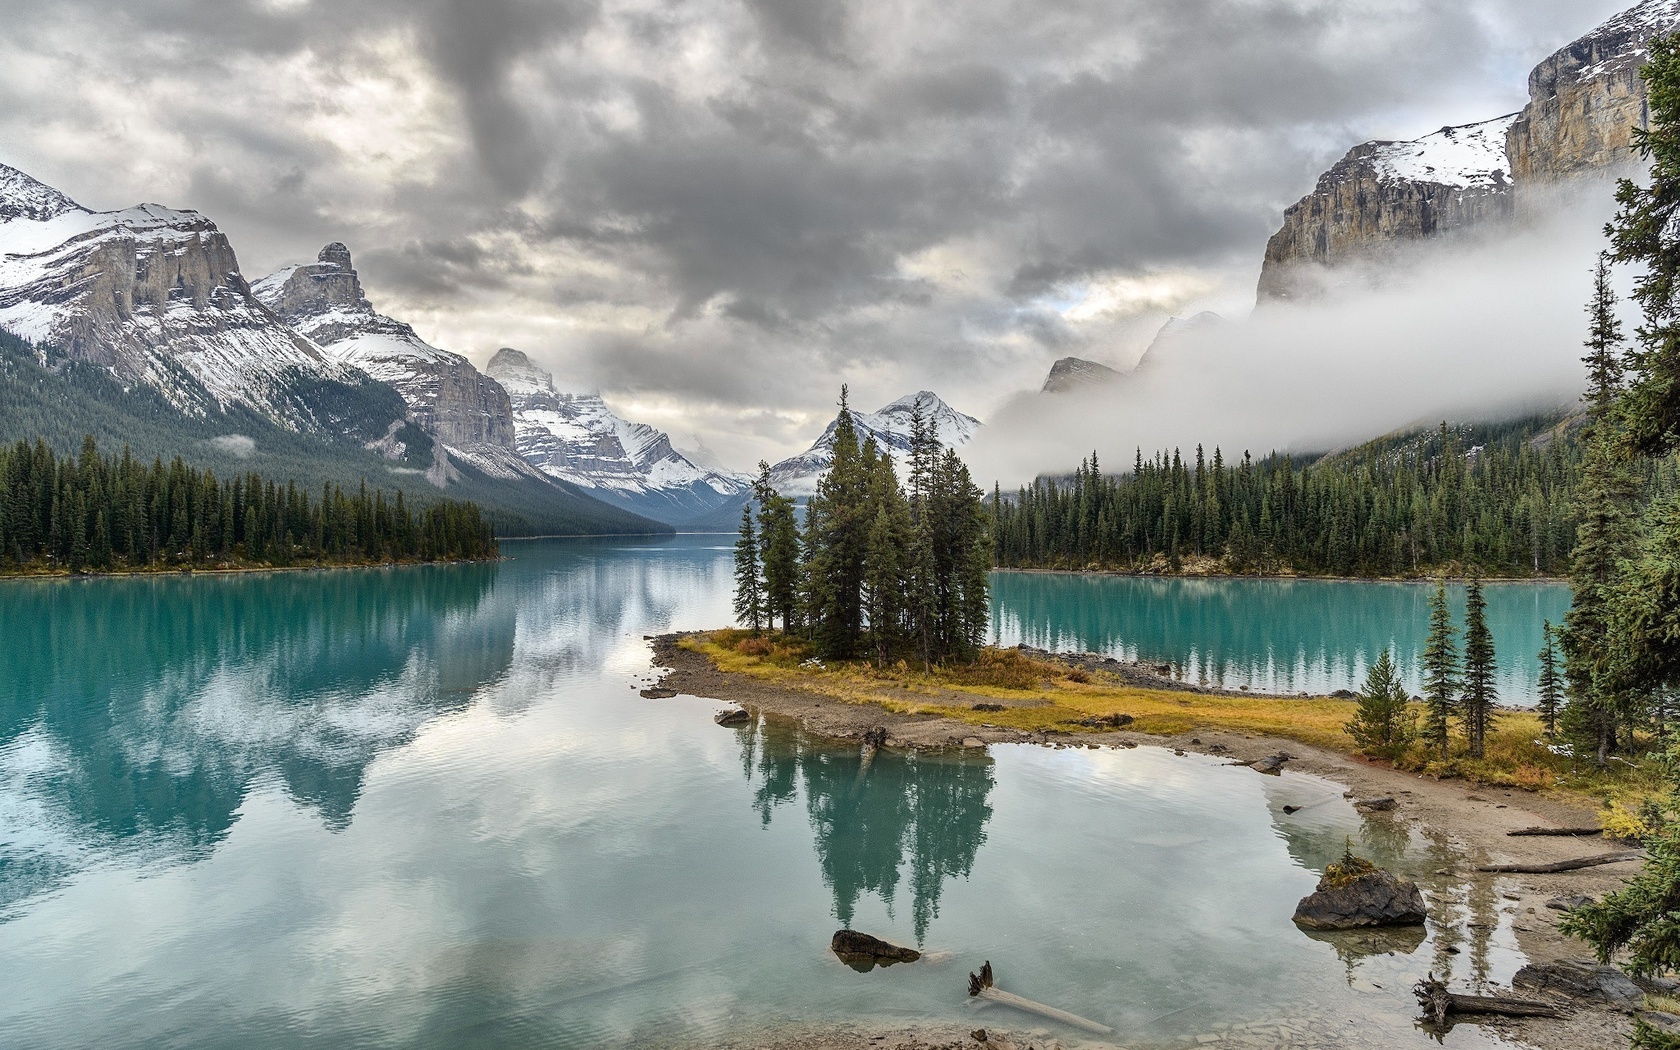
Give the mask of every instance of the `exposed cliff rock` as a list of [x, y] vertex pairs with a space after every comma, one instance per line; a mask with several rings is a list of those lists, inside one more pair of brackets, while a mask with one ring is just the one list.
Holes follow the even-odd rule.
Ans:
[[1631, 160], [1632, 129], [1646, 124], [1646, 89], [1638, 70], [1647, 57], [1651, 38], [1680, 29], [1680, 0], [1647, 0], [1612, 19], [1540, 63], [1529, 76], [1530, 102], [1510, 129], [1507, 144], [1513, 177], [1521, 184], [1529, 181], [1544, 183], [1623, 164]]
[[287, 267], [257, 282], [252, 291], [277, 316], [322, 347], [332, 357], [398, 389], [409, 407], [410, 417], [459, 455], [499, 477], [524, 473], [515, 451], [515, 429], [510, 398], [498, 382], [478, 371], [465, 357], [426, 344], [409, 325], [377, 312], [365, 296], [347, 246], [335, 242], [322, 249], [315, 263]]
[[346, 434], [371, 442], [387, 434], [402, 412], [388, 390], [360, 372], [331, 360], [255, 300], [225, 235], [204, 215], [148, 204], [116, 212], [94, 212], [18, 170], [0, 164], [0, 326], [36, 343], [52, 345], [72, 358], [103, 366], [121, 379], [154, 387], [182, 411], [200, 418], [235, 409], [252, 411], [292, 431]]
[[504, 347], [493, 357], [486, 371], [503, 385], [512, 400], [518, 452], [526, 461], [549, 476], [574, 484], [595, 497], [670, 524], [686, 525], [727, 505], [743, 502], [749, 486], [747, 477], [698, 465], [673, 447], [667, 434], [649, 426], [624, 420], [611, 411], [599, 395], [557, 391], [552, 374], [536, 365], [521, 351]]
[[1314, 192], [1286, 210], [1282, 227], [1268, 242], [1259, 288], [1261, 300], [1287, 300], [1311, 293], [1325, 268], [1355, 260], [1378, 257], [1390, 245], [1424, 239], [1509, 218], [1513, 210], [1511, 173], [1505, 155], [1506, 134], [1516, 114], [1477, 124], [1445, 129], [1411, 142], [1374, 141], [1357, 146], [1321, 177]]
[[1647, 122], [1645, 86], [1639, 74], [1652, 37], [1680, 30], [1680, 0], [1647, 0], [1611, 19], [1540, 63], [1528, 77], [1530, 101], [1520, 113], [1480, 124], [1446, 129], [1412, 143], [1369, 142], [1357, 147], [1321, 177], [1315, 191], [1287, 210], [1282, 227], [1269, 241], [1257, 295], [1262, 302], [1310, 297], [1339, 264], [1384, 257], [1399, 245], [1423, 241], [1456, 231], [1495, 225], [1546, 200], [1532, 191], [1568, 179], [1613, 171], [1633, 159], [1630, 148], [1634, 129]]
[[1065, 357], [1054, 363], [1041, 389], [1041, 393], [1060, 393], [1104, 385], [1122, 377], [1124, 373], [1105, 365], [1075, 357]]

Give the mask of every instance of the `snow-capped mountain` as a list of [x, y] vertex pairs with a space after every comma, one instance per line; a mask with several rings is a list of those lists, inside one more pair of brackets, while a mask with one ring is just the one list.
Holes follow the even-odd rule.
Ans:
[[[902, 464], [910, 446], [912, 413], [919, 404], [924, 417], [932, 422], [939, 439], [945, 447], [958, 448], [971, 440], [982, 424], [977, 420], [952, 408], [931, 392], [925, 390], [899, 398], [873, 413], [851, 413], [860, 442], [873, 435], [880, 449]], [[819, 439], [805, 452], [775, 464], [770, 471], [771, 482], [780, 493], [802, 500], [815, 493], [817, 482], [832, 464], [835, 422], [831, 422]]]
[[399, 406], [365, 375], [328, 358], [312, 342], [293, 331], [255, 300], [225, 234], [199, 212], [146, 204], [119, 211], [97, 213], [14, 168], [0, 164], [0, 326], [37, 344], [49, 344], [72, 358], [109, 368], [120, 380], [152, 386], [186, 414], [201, 417], [245, 408], [291, 431], [382, 437], [403, 425]]
[[522, 351], [504, 347], [492, 359], [486, 371], [506, 389], [511, 399], [518, 451], [525, 460], [548, 475], [572, 483], [595, 497], [670, 524], [682, 525], [745, 499], [751, 483], [746, 475], [702, 467], [675, 449], [665, 433], [644, 424], [625, 421], [610, 410], [599, 395], [559, 392], [550, 373], [536, 365]]
[[440, 440], [451, 452], [497, 478], [516, 478], [534, 473], [517, 455], [511, 401], [499, 383], [479, 372], [466, 357], [428, 345], [409, 325], [377, 312], [364, 294], [348, 248], [337, 241], [322, 248], [315, 263], [289, 266], [257, 281], [251, 288], [258, 301], [337, 361], [360, 370], [401, 392], [412, 419]]

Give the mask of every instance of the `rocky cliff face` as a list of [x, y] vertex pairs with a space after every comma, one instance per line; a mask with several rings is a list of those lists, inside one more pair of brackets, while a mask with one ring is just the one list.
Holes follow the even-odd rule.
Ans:
[[1055, 361], [1041, 389], [1041, 393], [1060, 393], [1104, 385], [1122, 377], [1123, 373], [1103, 364], [1074, 357], [1067, 357]]
[[521, 351], [504, 347], [493, 357], [486, 370], [504, 386], [512, 400], [519, 455], [549, 476], [575, 485], [599, 499], [670, 524], [685, 525], [744, 498], [750, 483], [744, 476], [701, 467], [676, 450], [665, 433], [647, 425], [625, 421], [610, 410], [599, 395], [566, 393], [556, 389], [552, 374], [536, 365]]
[[497, 473], [506, 473], [516, 442], [511, 400], [499, 383], [478, 371], [465, 357], [430, 346], [408, 325], [376, 312], [364, 295], [348, 249], [336, 242], [322, 249], [315, 263], [288, 267], [257, 282], [252, 291], [276, 315], [337, 359], [395, 387], [407, 402], [411, 418], [458, 453]]
[[204, 215], [149, 204], [114, 212], [94, 212], [17, 170], [0, 164], [0, 327], [78, 359], [104, 366], [124, 380], [153, 386], [184, 412], [202, 416], [235, 409], [250, 410], [292, 430], [350, 434], [366, 440], [384, 435], [402, 414], [387, 391], [361, 373], [330, 360], [312, 343], [291, 330], [253, 297], [227, 238]]
[[1513, 176], [1520, 183], [1553, 181], [1630, 162], [1633, 130], [1646, 124], [1646, 90], [1638, 70], [1647, 57], [1651, 38], [1680, 29], [1680, 0], [1646, 0], [1552, 55], [1533, 70], [1529, 78], [1530, 101], [1510, 130], [1507, 145]]
[[1518, 114], [1481, 124], [1447, 129], [1412, 143], [1370, 142], [1357, 147], [1321, 177], [1315, 191], [1287, 210], [1282, 227], [1268, 244], [1257, 295], [1262, 303], [1309, 297], [1333, 268], [1350, 261], [1382, 257], [1398, 245], [1507, 221], [1530, 199], [1529, 190], [1562, 180], [1613, 170], [1631, 159], [1632, 130], [1646, 123], [1645, 86], [1638, 72], [1653, 37], [1680, 30], [1680, 0], [1644, 0], [1541, 62], [1529, 76], [1530, 103]]
[[1290, 300], [1310, 293], [1325, 267], [1379, 255], [1385, 246], [1432, 237], [1509, 218], [1512, 212], [1511, 175], [1504, 151], [1507, 131], [1516, 118], [1515, 114], [1479, 124], [1448, 128], [1412, 142], [1369, 142], [1356, 147], [1320, 178], [1316, 190], [1286, 211], [1282, 227], [1268, 242], [1259, 288], [1261, 300]]

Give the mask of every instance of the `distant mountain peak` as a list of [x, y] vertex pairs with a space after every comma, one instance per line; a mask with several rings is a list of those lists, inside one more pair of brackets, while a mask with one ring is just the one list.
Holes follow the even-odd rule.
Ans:
[[8, 222], [18, 219], [34, 221], [46, 221], [69, 211], [88, 211], [62, 192], [41, 182], [21, 171], [0, 163], [0, 222]]
[[[898, 398], [872, 413], [850, 412], [861, 443], [873, 435], [879, 449], [901, 461], [909, 451], [912, 417], [918, 405], [925, 419], [932, 423], [939, 440], [945, 447], [956, 448], [968, 444], [982, 425], [980, 421], [953, 408], [931, 391], [923, 390]], [[818, 480], [832, 462], [832, 452], [838, 416], [807, 451], [779, 462], [771, 468], [771, 483], [785, 495], [803, 498], [813, 494]]]
[[1122, 377], [1123, 373], [1106, 365], [1070, 356], [1058, 360], [1053, 364], [1041, 389], [1041, 393], [1061, 393], [1105, 384]]
[[557, 388], [552, 374], [515, 348], [502, 348], [491, 358], [486, 371], [506, 389], [513, 405], [517, 448], [523, 459], [549, 476], [576, 485], [597, 498], [670, 524], [684, 525], [743, 499], [749, 482], [744, 476], [695, 463], [672, 445], [667, 434], [648, 425], [627, 421], [612, 411], [598, 393], [566, 393]]

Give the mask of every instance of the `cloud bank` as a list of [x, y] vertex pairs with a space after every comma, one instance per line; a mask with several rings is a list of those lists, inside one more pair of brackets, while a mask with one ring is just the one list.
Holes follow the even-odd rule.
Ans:
[[981, 415], [1067, 353], [1124, 363], [1170, 313], [1247, 306], [1265, 238], [1325, 165], [1363, 138], [1411, 136], [1519, 108], [1531, 64], [1626, 4], [1623, 0], [972, 0], [401, 0], [0, 0], [0, 157], [100, 208], [151, 200], [205, 211], [230, 232], [248, 276], [306, 258], [331, 239], [350, 243], [376, 306], [414, 323], [429, 340], [484, 361], [499, 345], [521, 346], [573, 388], [603, 390], [621, 411], [705, 441], [736, 464], [800, 447], [829, 414], [840, 381], [871, 405], [924, 386]]

